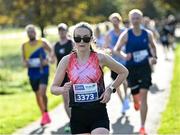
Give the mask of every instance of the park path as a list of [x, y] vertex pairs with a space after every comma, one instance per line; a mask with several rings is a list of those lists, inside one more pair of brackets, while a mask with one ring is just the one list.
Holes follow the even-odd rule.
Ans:
[[[158, 53], [158, 62], [156, 66], [155, 67], [155, 71], [152, 76], [153, 76], [153, 84], [150, 90], [148, 100], [149, 109], [148, 111], [146, 127], [149, 134], [156, 134], [157, 132], [158, 127], [160, 123], [161, 115], [165, 108], [168, 98], [170, 91], [170, 83], [172, 78], [173, 72], [173, 68], [174, 56], [172, 51], [170, 54], [170, 59], [168, 60], [164, 60], [164, 56], [162, 48], [159, 46], [157, 47]], [[138, 133], [139, 128], [140, 124], [140, 116], [139, 112], [136, 112], [133, 107], [133, 103], [131, 101], [130, 104], [131, 108], [127, 112], [126, 116], [122, 116], [121, 113], [121, 104], [119, 99], [118, 98], [117, 94], [112, 94], [111, 101], [107, 104], [108, 112], [110, 119], [111, 123], [110, 128], [111, 126], [110, 132], [113, 134], [134, 134]], [[50, 112], [50, 115], [52, 119], [52, 123], [43, 128], [39, 127], [40, 119], [32, 123], [21, 129], [17, 130], [14, 134], [15, 135], [24, 134], [28, 135], [33, 134], [64, 134], [63, 130], [64, 126], [68, 123], [68, 119], [66, 114], [63, 108], [63, 104], [60, 104], [59, 106]], [[111, 84], [111, 79], [109, 79], [110, 73], [108, 72], [105, 76], [105, 82], [107, 86], [110, 82]]]

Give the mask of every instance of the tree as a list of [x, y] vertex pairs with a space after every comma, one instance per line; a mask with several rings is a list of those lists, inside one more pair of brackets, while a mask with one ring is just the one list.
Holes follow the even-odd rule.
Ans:
[[127, 18], [128, 13], [132, 8], [137, 8], [143, 11], [144, 15], [150, 16], [152, 18], [159, 18], [167, 13], [167, 11], [171, 11], [173, 13], [177, 13], [173, 11], [179, 10], [180, 5], [178, 0], [12, 0], [0, 0], [0, 24], [4, 25], [6, 24], [10, 24], [18, 26], [24, 26], [31, 23], [39, 26], [41, 30], [41, 35], [44, 36], [44, 29], [47, 25], [52, 24], [57, 24], [61, 22], [64, 22], [71, 25], [80, 21], [87, 21], [91, 23], [97, 23], [106, 20], [111, 13], [115, 12], [119, 12], [123, 18]]
[[0, 4], [3, 3], [3, 15], [10, 18], [12, 23], [19, 26], [24, 26], [31, 23], [35, 24], [39, 26], [41, 30], [41, 35], [44, 36], [44, 29], [47, 25], [52, 24], [57, 24], [60, 22], [64, 22], [70, 24], [70, 25], [76, 23], [80, 21], [87, 21], [92, 23], [96, 23], [105, 20], [109, 14], [117, 10], [115, 3], [111, 1], [107, 0], [86, 0], [88, 1], [80, 0], [13, 0], [15, 1], [9, 0], [0, 0]]
[[[48, 24], [57, 23], [61, 21], [66, 22], [68, 22], [64, 20], [68, 20], [72, 19], [73, 21], [78, 18], [73, 18], [74, 11], [78, 12], [76, 8], [76, 10], [72, 10], [75, 9], [72, 7], [78, 7], [78, 10], [84, 10], [84, 8], [78, 5], [82, 4], [81, 3], [77, 2], [81, 0], [76, 0], [76, 2], [69, 0], [15, 0], [17, 1], [5, 0], [7, 1], [3, 1], [3, 3], [8, 11], [10, 12], [5, 12], [3, 13], [9, 16], [13, 19], [13, 23], [20, 26], [24, 26], [31, 23], [38, 25], [40, 28], [42, 37], [44, 37], [44, 29]], [[83, 14], [80, 11], [81, 15]]]

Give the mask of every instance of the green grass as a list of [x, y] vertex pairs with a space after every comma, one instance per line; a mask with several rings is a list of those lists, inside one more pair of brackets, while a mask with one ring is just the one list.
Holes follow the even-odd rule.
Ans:
[[22, 28], [15, 28], [17, 29], [13, 28], [2, 28], [4, 29], [0, 28], [0, 34], [7, 34], [16, 33], [20, 33], [24, 31], [24, 29]]
[[19, 39], [0, 39], [0, 44], [1, 42], [0, 48], [1, 52], [0, 53], [0, 69], [1, 67], [0, 74], [0, 80], [1, 82], [0, 87], [0, 92], [1, 94], [14, 93], [21, 91], [27, 90], [31, 90], [30, 89], [28, 82], [28, 79], [26, 73], [26, 69], [23, 68], [21, 61], [21, 45], [23, 41], [20, 37]]
[[[27, 75], [27, 70], [22, 66], [21, 59], [21, 47], [22, 43], [26, 40], [25, 36], [20, 36], [17, 38], [12, 38], [10, 37], [9, 39], [0, 37], [0, 134], [10, 134], [14, 132], [19, 128], [21, 128], [33, 121], [39, 118], [40, 118], [40, 112], [36, 104], [35, 96], [30, 87]], [[62, 98], [51, 95], [50, 93], [49, 86], [48, 88], [49, 108], [51, 109], [58, 105], [61, 101]], [[55, 69], [55, 65], [51, 66], [51, 72], [50, 77], [49, 84], [51, 84]], [[48, 35], [48, 39], [52, 42], [56, 39], [58, 38], [51, 35]], [[4, 34], [6, 34], [9, 32], [4, 30], [0, 32], [0, 36]], [[9, 34], [16, 32], [16, 30], [10, 30]], [[21, 33], [23, 31], [18, 29], [17, 34]]]
[[173, 79], [171, 83], [171, 91], [169, 99], [166, 110], [163, 113], [160, 128], [158, 129], [158, 133], [161, 134], [180, 134], [180, 76], [179, 78], [180, 72], [180, 45], [179, 43], [177, 49], [175, 53], [175, 57], [174, 74]]
[[[36, 103], [34, 93], [32, 92], [23, 92], [21, 93], [9, 95], [0, 96], [0, 134], [9, 134], [15, 131], [19, 128], [23, 127], [29, 123], [35, 121], [38, 117], [39, 119], [41, 115]], [[60, 103], [62, 98], [53, 96], [48, 91], [49, 104], [49, 108], [51, 109], [55, 107], [56, 105]]]

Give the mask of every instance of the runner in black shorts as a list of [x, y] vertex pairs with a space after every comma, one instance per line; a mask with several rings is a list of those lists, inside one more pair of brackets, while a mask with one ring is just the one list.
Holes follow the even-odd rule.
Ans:
[[[151, 69], [149, 64], [149, 60], [150, 58], [150, 63], [155, 64], [156, 64], [157, 55], [156, 54], [156, 50], [155, 43], [156, 45], [152, 32], [146, 29], [141, 28], [141, 24], [142, 18], [143, 16], [141, 11], [137, 9], [136, 9], [129, 11], [129, 17], [130, 21], [132, 24], [132, 28], [129, 29], [123, 33], [122, 34], [119, 39], [116, 45], [114, 50], [116, 54], [120, 56], [124, 59], [126, 60], [126, 67], [127, 67], [129, 71], [128, 82], [128, 86], [130, 87], [134, 102], [134, 107], [137, 111], [138, 110], [140, 109], [141, 121], [141, 126], [139, 131], [142, 135], [146, 134], [145, 128], [145, 124], [148, 107], [147, 102], [147, 96], [148, 90], [151, 85]], [[125, 53], [123, 52], [118, 53], [121, 50], [122, 46], [125, 46]], [[150, 47], [151, 49], [151, 54], [150, 51]]]
[[[72, 134], [109, 134], [109, 120], [106, 107], [106, 103], [110, 100], [111, 93], [124, 81], [128, 74], [128, 72], [126, 68], [112, 59], [110, 56], [103, 54], [98, 53], [93, 51], [91, 47], [91, 42], [93, 42], [93, 32], [91, 26], [87, 23], [82, 23], [76, 24], [73, 35], [74, 37], [76, 51], [64, 57], [63, 57], [58, 66], [55, 77], [53, 83], [51, 87], [51, 92], [56, 95], [58, 95], [69, 92], [70, 100], [69, 106], [72, 107], [71, 114], [71, 119], [70, 121]], [[118, 74], [116, 80], [109, 86], [105, 89], [102, 68], [105, 65]], [[67, 71], [69, 82], [65, 83], [61, 88], [60, 86]]]
[[[61, 22], [58, 26], [58, 31], [60, 40], [56, 42], [56, 44], [54, 46], [54, 53], [56, 57], [57, 61], [57, 67], [59, 63], [62, 58], [72, 52], [73, 48], [73, 42], [67, 37], [68, 27], [66, 24], [62, 23]], [[68, 103], [69, 103], [69, 99], [67, 95], [63, 94], [64, 106], [66, 112], [69, 118], [70, 118], [70, 109]], [[69, 81], [68, 78], [67, 74], [66, 74], [64, 79], [61, 85], [62, 86], [64, 86], [65, 83]], [[65, 132], [69, 132], [70, 131], [70, 127], [68, 125], [64, 128]]]
[[[113, 27], [109, 32], [108, 30], [108, 33], [105, 38], [105, 43], [104, 47], [107, 48], [111, 49], [112, 51], [115, 46], [117, 42], [119, 37], [121, 34], [126, 28], [122, 28], [120, 24], [122, 23], [122, 19], [119, 13], [112, 13], [109, 17], [110, 22], [112, 23]], [[127, 82], [126, 79], [123, 83], [124, 95], [125, 95], [123, 99], [122, 94], [122, 92], [119, 86], [117, 89], [118, 90], [116, 90], [119, 97], [121, 101], [122, 105], [122, 107], [121, 112], [124, 116], [126, 112], [130, 107], [129, 104], [129, 100], [127, 94]], [[125, 61], [120, 57], [116, 55], [112, 54], [112, 56], [115, 60], [121, 64], [125, 65]], [[114, 81], [116, 79], [117, 75], [118, 74], [113, 71], [111, 71], [111, 77]]]

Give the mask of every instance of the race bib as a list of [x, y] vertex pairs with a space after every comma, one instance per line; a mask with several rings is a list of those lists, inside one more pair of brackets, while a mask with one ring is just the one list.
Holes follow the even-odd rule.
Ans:
[[30, 67], [40, 67], [41, 64], [40, 59], [41, 58], [31, 58], [30, 60], [29, 58], [29, 62], [28, 60]]
[[148, 55], [148, 51], [146, 50], [140, 50], [142, 51], [137, 51], [133, 53], [133, 55], [134, 61], [138, 63], [144, 60]]
[[97, 101], [99, 99], [98, 96], [98, 92], [97, 83], [91, 83], [89, 84], [74, 84], [73, 86], [74, 94], [74, 98], [75, 102], [80, 102], [78, 103], [86, 102], [90, 102]]

